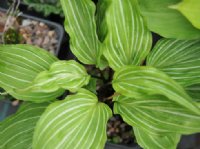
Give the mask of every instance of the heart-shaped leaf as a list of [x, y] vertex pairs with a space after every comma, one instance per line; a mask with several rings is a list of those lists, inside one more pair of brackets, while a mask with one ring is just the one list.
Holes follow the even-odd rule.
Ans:
[[53, 149], [60, 148], [70, 149], [75, 148], [94, 148], [103, 149], [107, 138], [106, 135], [106, 124], [108, 120], [111, 116], [112, 112], [108, 106], [103, 103], [98, 102], [97, 97], [91, 92], [84, 89], [81, 89], [77, 94], [69, 96], [63, 101], [59, 101], [54, 103], [50, 105], [40, 119], [37, 125], [35, 133], [34, 132], [33, 148], [42, 148], [44, 149], [55, 148]]

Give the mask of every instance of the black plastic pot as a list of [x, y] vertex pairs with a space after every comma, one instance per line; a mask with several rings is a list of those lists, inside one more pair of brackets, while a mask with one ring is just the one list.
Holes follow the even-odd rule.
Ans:
[[[33, 20], [40, 22], [42, 22], [46, 24], [52, 29], [54, 29], [57, 34], [58, 38], [57, 49], [55, 51], [55, 55], [58, 56], [63, 40], [64, 34], [64, 30], [62, 26], [60, 24], [47, 20], [37, 17], [24, 14], [20, 15], [21, 18], [24, 19], [22, 18]], [[6, 12], [6, 9], [2, 8], [0, 8], [1, 13], [2, 12]]]

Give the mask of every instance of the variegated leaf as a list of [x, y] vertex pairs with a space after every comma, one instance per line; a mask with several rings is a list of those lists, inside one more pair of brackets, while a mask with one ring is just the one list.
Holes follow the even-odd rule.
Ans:
[[195, 84], [197, 85], [194, 85], [187, 87], [186, 88], [187, 93], [192, 97], [194, 101], [200, 102], [200, 84]]
[[80, 64], [77, 62], [73, 60], [69, 60], [71, 61], [58, 61], [52, 64], [49, 70], [41, 72], [35, 79], [32, 84], [28, 89], [29, 90], [31, 90], [35, 92], [41, 91], [46, 92], [54, 92], [60, 89], [61, 88], [69, 90], [73, 92], [77, 91], [79, 89], [83, 86], [88, 84], [90, 77], [87, 73], [85, 68]]
[[49, 103], [36, 104], [32, 103], [24, 103], [17, 112], [17, 113], [9, 117], [0, 123], [0, 148], [3, 149], [31, 149], [32, 147], [32, 143], [34, 130], [37, 122], [42, 114]]
[[160, 134], [165, 135], [169, 133], [186, 134], [190, 134], [198, 132], [200, 132], [200, 114], [197, 114], [181, 105], [174, 102], [163, 96], [147, 96], [141, 99], [137, 99], [123, 96], [118, 96], [113, 100], [115, 101], [114, 106], [114, 113], [116, 114], [120, 114], [127, 123], [134, 127], [139, 128], [144, 130], [150, 134]]
[[[152, 38], [151, 34], [146, 27], [143, 19], [139, 12], [138, 5], [136, 0], [104, 0], [101, 5], [103, 10], [106, 10], [105, 20], [102, 21], [102, 24], [99, 29], [102, 37], [105, 37], [104, 44], [104, 55], [107, 59], [111, 68], [115, 70], [124, 66], [125, 65], [140, 65], [148, 54], [151, 47], [152, 42]], [[107, 31], [107, 33], [104, 32]]]
[[108, 106], [103, 103], [98, 102], [97, 96], [90, 92], [82, 88], [77, 94], [68, 96], [64, 101], [59, 101], [54, 103], [50, 105], [40, 119], [37, 125], [35, 133], [34, 132], [33, 148], [38, 149], [38, 148], [49, 149], [49, 148], [60, 149], [64, 148], [67, 149], [80, 149], [78, 148], [85, 149], [89, 148], [96, 149], [103, 149], [107, 139], [106, 134], [106, 124], [108, 120], [111, 116], [112, 112]]
[[168, 98], [168, 99], [177, 103], [197, 113], [198, 114], [200, 114], [200, 108], [197, 107], [193, 102], [191, 98], [180, 85], [164, 73], [160, 71], [155, 68], [148, 66], [125, 66], [114, 74], [113, 86], [116, 91], [121, 94], [125, 96], [136, 98], [142, 98], [146, 96], [147, 95], [163, 95]]
[[180, 136], [182, 135], [177, 134], [169, 133], [171, 134], [163, 135], [157, 135], [147, 134], [149, 133], [141, 129], [135, 128], [134, 129], [134, 133], [138, 144], [144, 149], [176, 149], [177, 147], [178, 142], [180, 141]]
[[72, 51], [78, 59], [82, 62], [86, 64], [94, 64], [98, 65], [100, 58], [102, 54], [99, 41], [96, 32], [95, 11], [95, 6], [92, 0], [61, 0], [62, 7], [65, 15], [65, 28], [68, 33], [69, 33], [70, 37], [70, 47]]
[[167, 74], [183, 86], [190, 86], [194, 84], [200, 83], [200, 41], [198, 40], [184, 40], [166, 39], [162, 39], [155, 46], [150, 54], [147, 59], [147, 65], [156, 67], [157, 69], [161, 70]]
[[41, 102], [46, 100], [50, 100], [54, 99], [59, 96], [63, 93], [63, 90], [59, 90], [55, 92], [50, 93], [36, 92], [24, 92], [22, 93], [18, 90], [25, 89], [30, 86], [32, 82], [39, 73], [43, 71], [48, 70], [51, 64], [57, 61], [58, 61], [58, 59], [46, 51], [37, 47], [36, 47], [29, 45], [0, 45], [0, 87], [4, 88], [6, 91], [17, 99], [26, 100], [37, 102]]

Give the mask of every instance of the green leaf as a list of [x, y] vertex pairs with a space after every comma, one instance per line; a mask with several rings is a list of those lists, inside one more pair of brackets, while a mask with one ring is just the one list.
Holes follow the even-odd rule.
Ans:
[[103, 42], [106, 37], [106, 35], [108, 31], [108, 29], [106, 23], [106, 18], [105, 20], [106, 15], [106, 11], [108, 7], [109, 7], [111, 3], [110, 0], [98, 0], [96, 13], [96, 17], [97, 33], [100, 41]]
[[144, 16], [147, 23], [148, 28], [152, 31], [159, 34], [164, 37], [168, 38], [185, 39], [195, 39], [200, 38], [200, 30], [197, 29], [178, 11], [170, 8], [170, 6], [174, 5], [180, 2], [180, 0], [139, 0], [140, 7], [142, 15]]
[[94, 64], [98, 65], [100, 60], [100, 57], [102, 54], [99, 41], [96, 32], [95, 11], [95, 7], [94, 3], [90, 0], [61, 0], [61, 5], [62, 5], [65, 16], [65, 28], [68, 33], [69, 33], [70, 37], [70, 47], [72, 51], [80, 61], [86, 64]]
[[200, 84], [195, 84], [197, 85], [194, 85], [187, 87], [186, 88], [187, 93], [192, 97], [194, 101], [200, 102]]
[[71, 61], [58, 61], [52, 64], [49, 70], [41, 72], [35, 79], [32, 84], [27, 90], [31, 90], [35, 92], [39, 92], [40, 91], [49, 93], [50, 92], [54, 92], [60, 89], [61, 88], [69, 90], [73, 92], [77, 91], [79, 89], [83, 86], [88, 84], [90, 77], [87, 73], [85, 69], [82, 65], [77, 62], [73, 60], [69, 60]]
[[17, 112], [17, 113], [9, 117], [0, 123], [0, 148], [3, 149], [27, 149], [31, 147], [32, 145], [33, 134], [36, 124], [39, 119], [41, 115], [44, 111], [48, 104], [48, 103], [37, 104], [31, 103], [24, 103]]
[[162, 72], [158, 70], [155, 68], [148, 66], [126, 66], [119, 70], [114, 74], [113, 86], [115, 90], [116, 91], [121, 94], [130, 97], [138, 98], [142, 98], [146, 96], [147, 95], [163, 95], [168, 98], [170, 99], [168, 100], [174, 101], [187, 108], [199, 114], [200, 114], [200, 109], [194, 104], [193, 103], [191, 97], [187, 95], [187, 94], [183, 88], [177, 83], [172, 79]]
[[177, 4], [170, 7], [171, 8], [173, 8], [179, 10], [193, 25], [195, 27], [199, 29], [200, 29], [200, 15], [199, 17], [200, 11], [200, 1], [198, 0], [182, 0], [181, 2]]
[[163, 96], [147, 96], [143, 98], [139, 99], [132, 98], [123, 96], [118, 96], [114, 98], [115, 103], [114, 104], [114, 113], [116, 114], [120, 114], [123, 118], [125, 122], [134, 127], [142, 129], [151, 134], [162, 134], [164, 135], [170, 133], [186, 134], [190, 134], [198, 132], [200, 132], [200, 114], [197, 114], [190, 110], [175, 102], [168, 99]]
[[170, 134], [162, 136], [163, 135], [155, 135], [149, 134], [143, 130], [142, 129], [134, 128], [134, 132], [137, 142], [142, 148], [147, 149], [176, 149], [177, 147], [177, 145], [180, 140], [180, 135], [178, 134]]
[[87, 86], [85, 86], [85, 90], [86, 89], [90, 91], [95, 94], [97, 94], [96, 89], [97, 83], [97, 79], [95, 78], [91, 78]]
[[24, 89], [30, 86], [32, 82], [39, 73], [43, 71], [48, 70], [51, 64], [57, 61], [58, 61], [58, 59], [46, 51], [37, 47], [36, 47], [29, 45], [0, 45], [0, 87], [4, 88], [7, 92], [13, 96], [18, 99], [25, 100], [40, 102], [54, 99], [59, 96], [63, 93], [63, 89], [55, 92], [50, 93], [36, 92], [26, 92], [22, 93], [18, 90]]
[[[148, 54], [151, 47], [152, 42], [152, 38], [151, 34], [146, 27], [144, 21], [139, 12], [138, 5], [136, 0], [106, 0], [99, 4], [103, 10], [106, 10], [104, 20], [103, 20], [101, 25], [100, 25], [99, 29], [101, 33], [101, 38], [105, 38], [104, 41], [104, 55], [107, 59], [109, 63], [109, 66], [115, 70], [124, 66], [125, 65], [140, 65]], [[104, 14], [100, 14], [99, 16], [103, 16], [99, 18], [103, 18]], [[107, 33], [104, 32], [107, 31]]]
[[49, 106], [38, 122], [36, 130], [34, 134], [33, 148], [41, 148], [45, 149], [54, 148], [66, 148], [64, 149], [80, 148], [84, 149], [89, 148], [94, 148], [103, 149], [107, 138], [106, 135], [106, 124], [108, 120], [111, 116], [112, 112], [108, 106], [103, 103], [98, 102], [97, 97], [92, 93], [82, 88], [77, 94], [69, 96], [63, 101], [59, 101], [54, 103]]
[[155, 46], [150, 54], [147, 59], [147, 65], [156, 67], [157, 69], [161, 70], [167, 74], [183, 86], [189, 86], [195, 84], [200, 83], [200, 41], [198, 40], [185, 40], [165, 39], [161, 39]]
[[56, 1], [52, 3], [50, 2], [49, 4], [49, 1], [45, 1], [45, 3], [43, 0], [41, 1], [33, 0], [35, 1], [31, 0], [23, 0], [23, 2], [27, 5], [28, 5], [29, 8], [32, 8], [38, 12], [41, 12], [45, 15], [43, 16], [48, 16], [52, 14], [57, 14], [63, 17], [64, 16], [63, 13], [60, 2], [61, 1], [57, 0]]

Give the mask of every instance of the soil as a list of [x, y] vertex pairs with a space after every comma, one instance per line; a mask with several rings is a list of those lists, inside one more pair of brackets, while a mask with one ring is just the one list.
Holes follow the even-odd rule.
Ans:
[[[112, 98], [115, 92], [114, 91], [111, 84], [112, 80], [113, 72], [110, 68], [107, 68], [102, 71], [99, 70], [93, 66], [89, 65], [86, 66], [86, 67], [88, 74], [90, 74], [92, 77], [97, 79], [96, 87], [96, 91], [98, 98], [100, 101], [105, 103], [112, 109], [113, 109], [113, 105]], [[132, 127], [125, 122], [123, 120], [120, 115], [115, 115], [111, 118], [110, 118], [107, 124], [107, 137], [108, 141], [116, 144], [131, 145], [135, 144], [135, 140]]]
[[[21, 38], [19, 43], [22, 44], [28, 44], [37, 46], [47, 50], [51, 53], [55, 55], [58, 44], [58, 36], [55, 30], [51, 28], [46, 24], [42, 22], [37, 21], [18, 17], [20, 18], [13, 18], [13, 20], [17, 20], [16, 21], [12, 27], [18, 32]], [[0, 32], [2, 32], [5, 24], [3, 24], [3, 22], [5, 23], [6, 14], [2, 12], [0, 12]], [[2, 39], [0, 39], [0, 43], [2, 43]]]
[[126, 123], [122, 120], [121, 116], [117, 115], [115, 115], [108, 121], [107, 128], [107, 135], [108, 141], [114, 143], [119, 144], [130, 145], [134, 144], [135, 141], [133, 131], [131, 126]]

